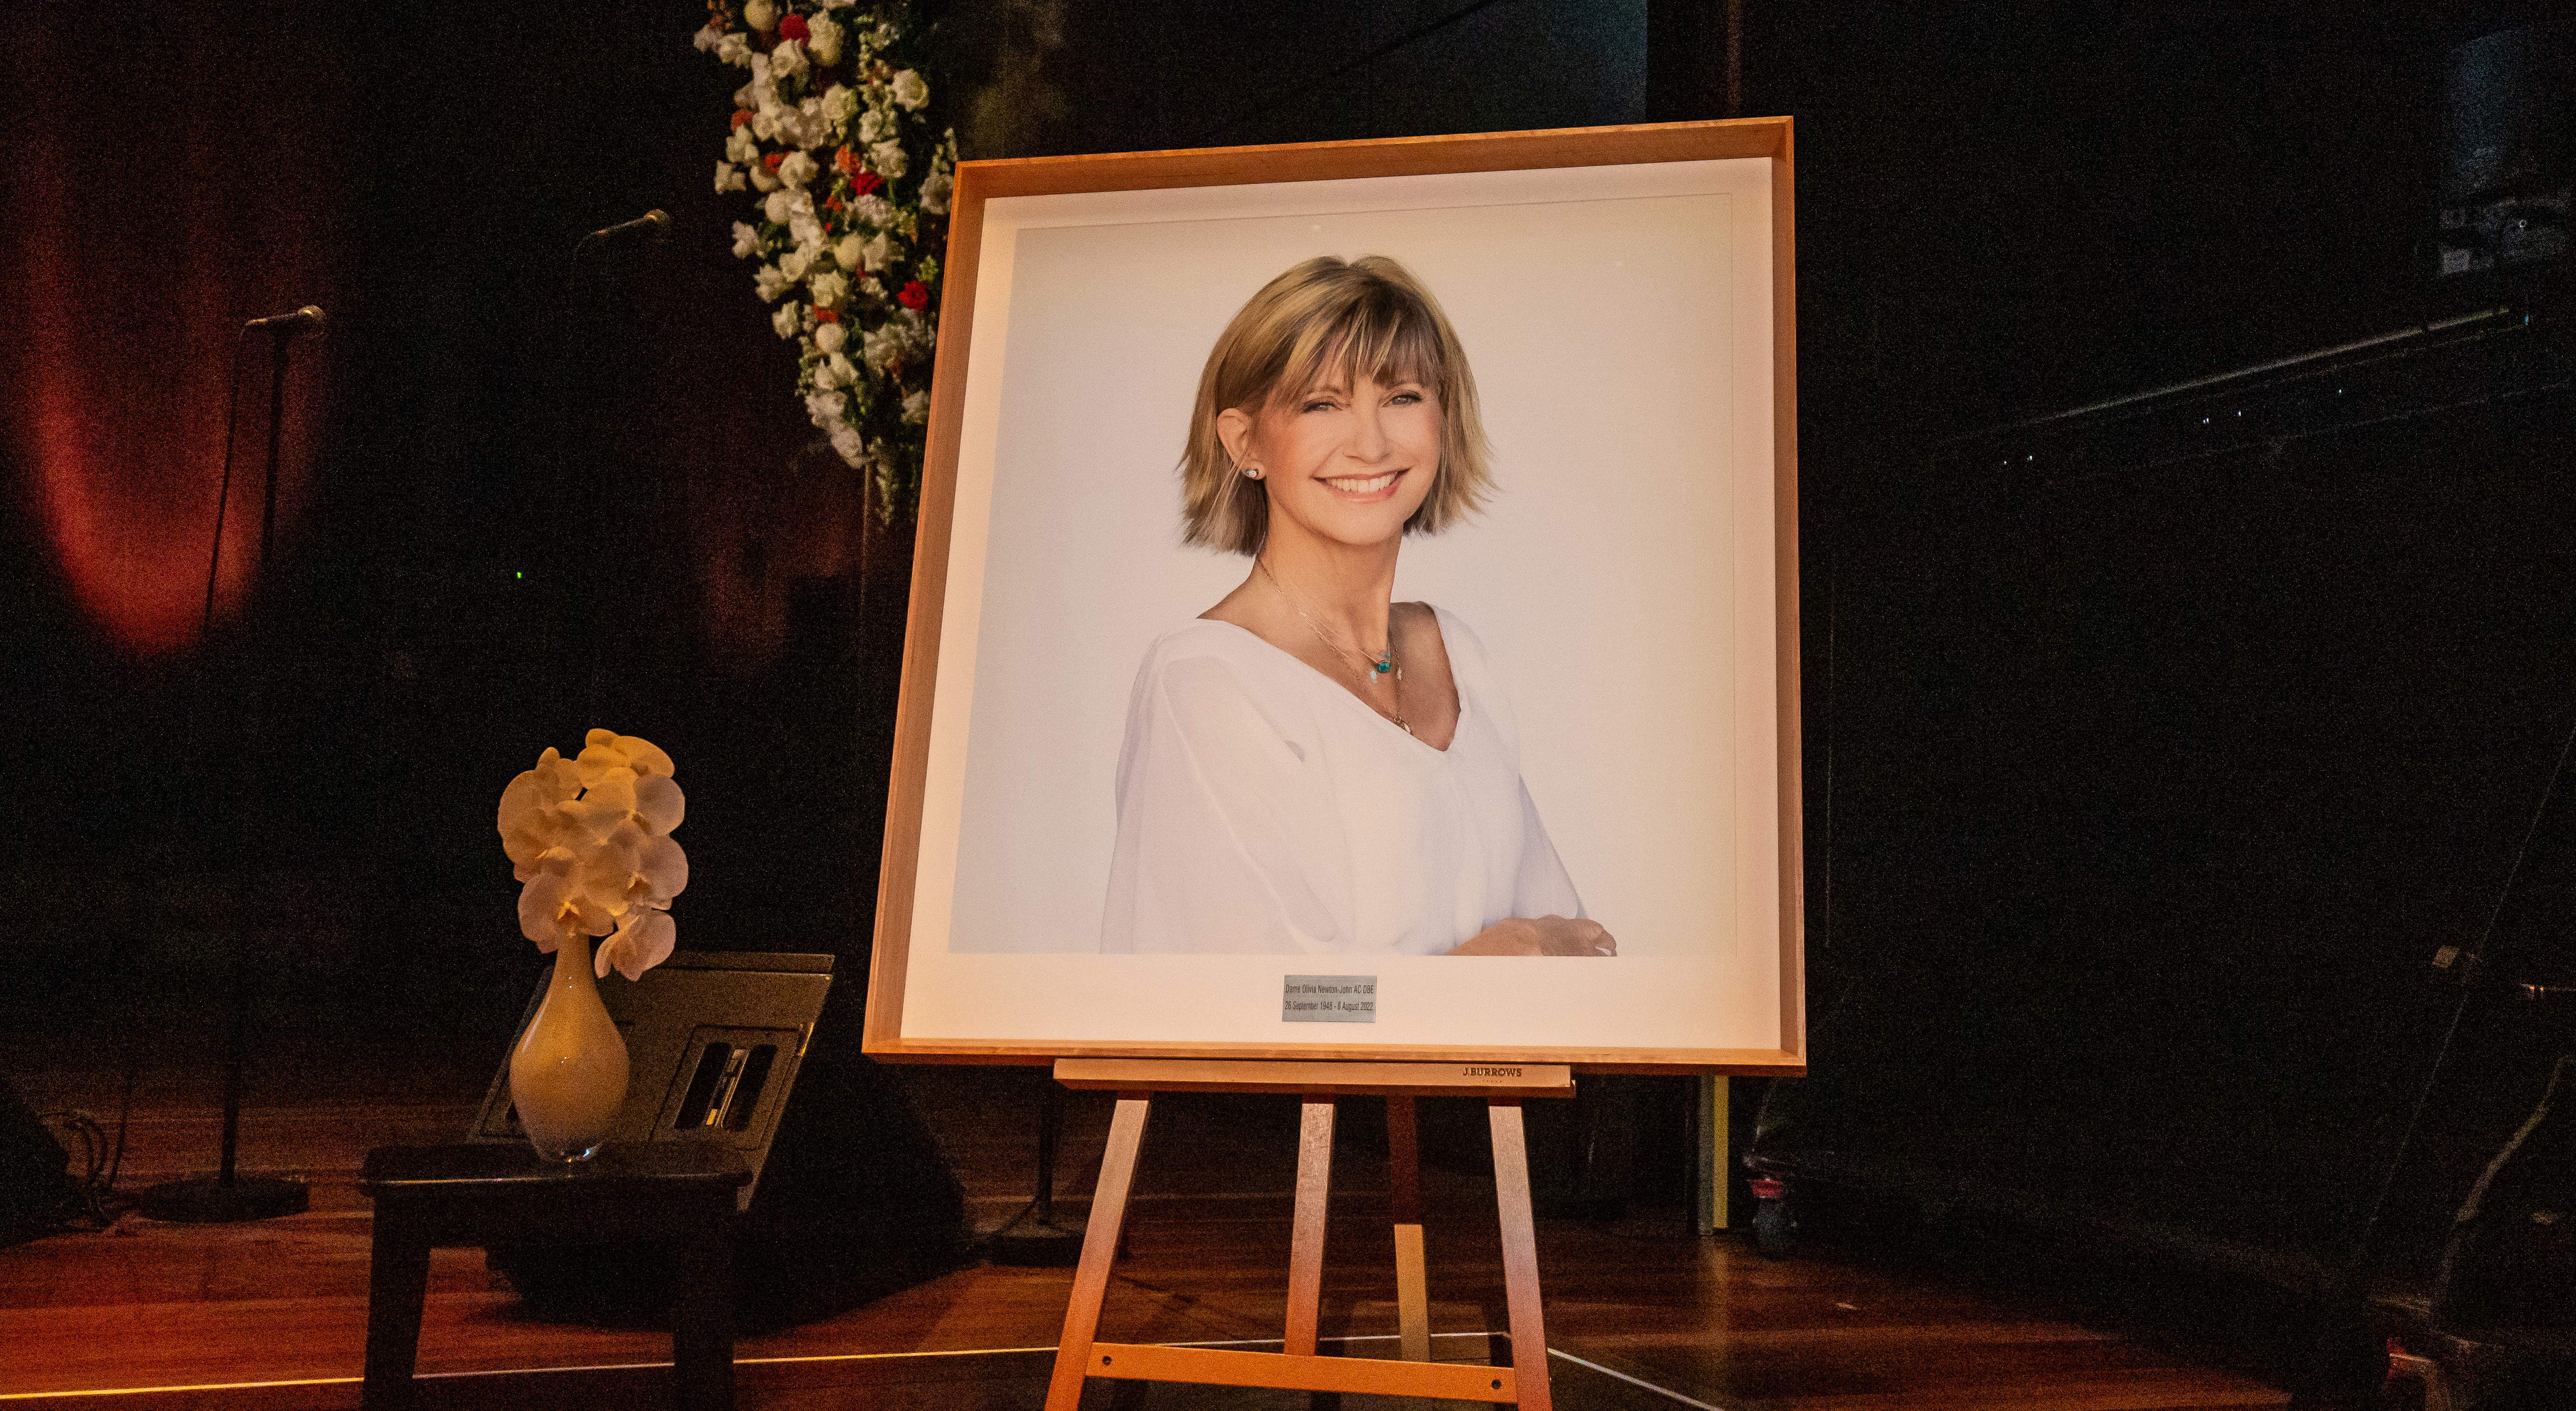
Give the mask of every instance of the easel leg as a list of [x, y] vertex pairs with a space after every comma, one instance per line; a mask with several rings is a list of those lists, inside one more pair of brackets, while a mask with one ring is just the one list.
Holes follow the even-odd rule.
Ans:
[[1407, 1361], [1430, 1361], [1430, 1337], [1419, 1172], [1415, 1102], [1411, 1096], [1391, 1096], [1386, 1099], [1390, 1162], [1390, 1188], [1396, 1273], [1400, 1357]]
[[1518, 1099], [1492, 1099], [1489, 1110], [1506, 1292], [1519, 1406], [1525, 1411], [1551, 1411], [1547, 1351], [1543, 1324], [1522, 1115]]
[[1090, 1359], [1148, 1114], [1148, 1095], [1122, 1093], [1117, 1101], [1070, 1298], [1046, 1404], [1047, 1411], [1077, 1411]]
[[1289, 1277], [1285, 1349], [1289, 1354], [1311, 1356], [1317, 1353], [1319, 1312], [1335, 1113], [1332, 1097], [1306, 1099], [1303, 1105]]

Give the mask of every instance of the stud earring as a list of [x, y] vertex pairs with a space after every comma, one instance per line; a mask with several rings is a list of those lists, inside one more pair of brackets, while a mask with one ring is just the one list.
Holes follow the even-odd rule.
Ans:
[[1258, 465], [1246, 465], [1241, 468], [1241, 472], [1246, 478], [1256, 480], [1263, 478], [1264, 472]]

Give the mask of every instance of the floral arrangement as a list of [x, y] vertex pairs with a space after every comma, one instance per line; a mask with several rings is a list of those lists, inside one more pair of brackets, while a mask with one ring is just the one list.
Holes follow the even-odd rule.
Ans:
[[714, 176], [717, 192], [746, 191], [757, 195], [755, 219], [733, 225], [735, 256], [760, 261], [754, 284], [780, 337], [800, 344], [797, 390], [811, 420], [846, 463], [873, 476], [885, 520], [911, 508], [917, 496], [927, 419], [944, 246], [956, 158], [955, 132], [933, 133], [923, 112], [931, 91], [914, 63], [920, 42], [902, 0], [708, 0], [709, 21], [695, 36], [696, 47], [750, 73], [736, 94], [729, 137]]
[[613, 966], [632, 980], [671, 955], [677, 930], [666, 909], [688, 882], [686, 854], [669, 835], [684, 819], [685, 801], [668, 754], [644, 739], [594, 728], [577, 759], [564, 759], [551, 747], [506, 787], [499, 804], [498, 827], [517, 879], [525, 884], [517, 909], [524, 934], [549, 955], [575, 936], [610, 936], [594, 955], [595, 973], [603, 978]]

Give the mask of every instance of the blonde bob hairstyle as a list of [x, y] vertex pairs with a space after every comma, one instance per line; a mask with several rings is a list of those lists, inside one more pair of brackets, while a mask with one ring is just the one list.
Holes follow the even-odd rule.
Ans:
[[1307, 260], [1270, 281], [1235, 315], [1214, 345], [1200, 379], [1182, 463], [1185, 543], [1257, 556], [1266, 536], [1268, 501], [1262, 482], [1243, 475], [1219, 439], [1218, 416], [1229, 408], [1256, 414], [1263, 405], [1292, 399], [1322, 380], [1417, 381], [1432, 390], [1443, 413], [1441, 456], [1432, 489], [1403, 527], [1407, 534], [1433, 534], [1480, 508], [1491, 487], [1488, 444], [1481, 425], [1473, 376], [1453, 328], [1430, 293], [1400, 263], [1379, 255], [1347, 261], [1328, 256]]

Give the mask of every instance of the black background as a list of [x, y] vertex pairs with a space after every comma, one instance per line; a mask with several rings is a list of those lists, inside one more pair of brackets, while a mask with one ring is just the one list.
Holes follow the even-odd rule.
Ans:
[[[2431, 278], [2443, 51], [2519, 12], [2416, 4], [1745, 3], [1739, 111], [1796, 118], [1810, 917], [1818, 1123], [1869, 1113], [1851, 1141], [2131, 1179], [2102, 1197], [2152, 1214], [2254, 1182], [2253, 1209], [2318, 1212], [2310, 1244], [2343, 1239], [2397, 1142], [2451, 1000], [2421, 988], [2424, 956], [2484, 936], [2571, 719], [2564, 395], [2069, 484], [1976, 476], [1939, 448], [1998, 423], [2414, 325], [2492, 296]], [[708, 188], [737, 74], [690, 50], [688, 4], [330, 7], [224, 1], [129, 8], [117, 34], [70, 6], [38, 6], [9, 80], [115, 183], [160, 189], [141, 148], [240, 128], [314, 172], [335, 331], [312, 353], [331, 392], [310, 512], [251, 611], [248, 646], [138, 658], [80, 615], [55, 571], [20, 437], [0, 577], [0, 797], [13, 995], [77, 1003], [204, 976], [228, 935], [240, 844], [333, 944], [302, 947], [275, 1005], [514, 1006], [538, 960], [516, 936], [489, 807], [512, 772], [596, 722], [664, 743], [691, 793], [683, 944], [866, 953], [906, 553], [905, 533], [873, 532], [786, 392], [793, 369], [724, 234], [739, 201]], [[933, 81], [972, 158], [1719, 117], [1727, 101], [1723, 4], [1514, 0], [1276, 5], [988, 0], [942, 7], [953, 62]], [[618, 271], [605, 330], [570, 318], [560, 288], [577, 237], [659, 205], [679, 233]], [[1570, 247], [1528, 283], [1535, 318], [1584, 318], [1587, 251]], [[245, 652], [273, 662], [265, 745], [229, 748]], [[113, 252], [145, 216], [100, 219], [98, 281], [132, 276]], [[238, 319], [314, 296], [260, 285], [247, 251]], [[194, 105], [104, 114], [186, 71]], [[187, 170], [255, 193], [261, 168]]]

